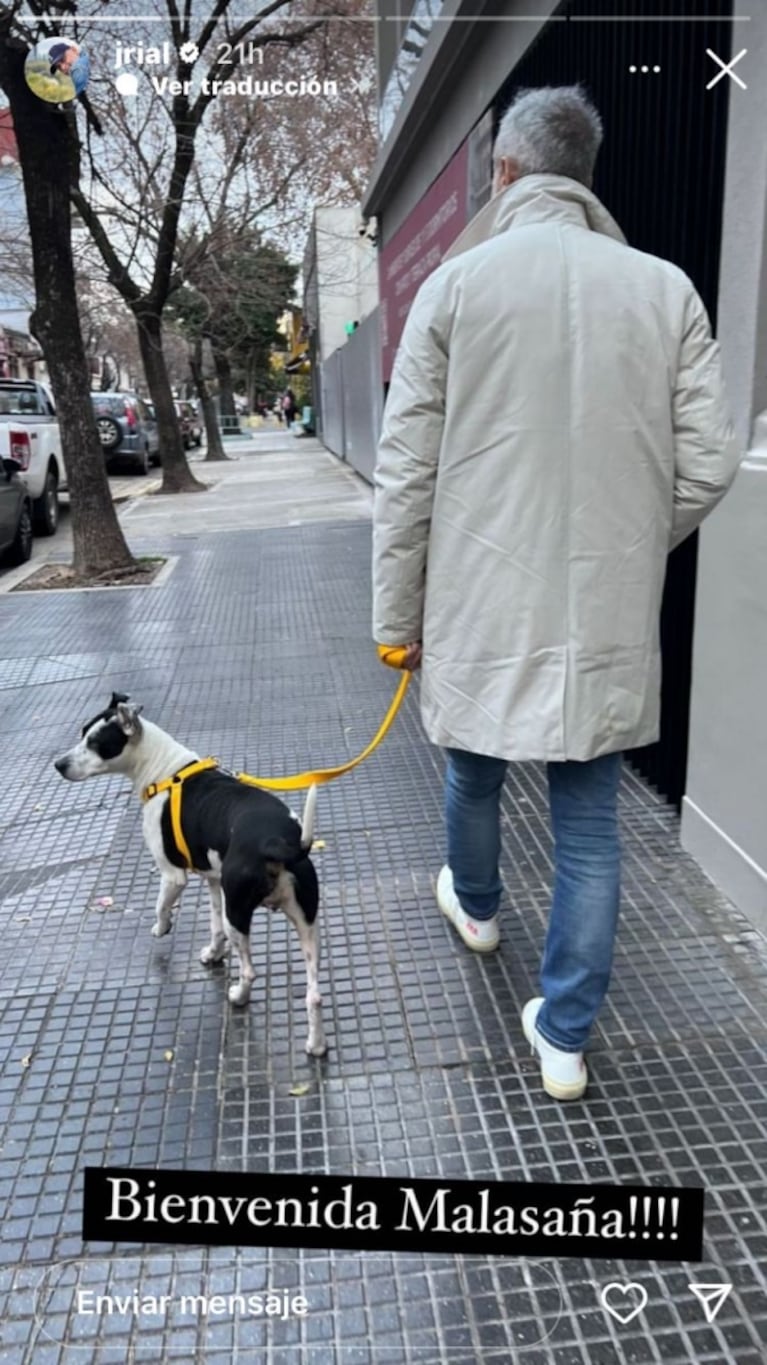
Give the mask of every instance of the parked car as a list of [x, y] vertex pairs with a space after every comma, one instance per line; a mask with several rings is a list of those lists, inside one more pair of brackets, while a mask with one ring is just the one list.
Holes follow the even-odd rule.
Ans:
[[156, 421], [150, 417], [146, 404], [137, 394], [129, 392], [93, 392], [91, 396], [99, 436], [107, 463], [124, 462], [129, 463], [135, 473], [144, 474], [148, 472], [150, 462], [159, 463], [159, 435]]
[[188, 449], [192, 446], [199, 448], [202, 442], [202, 425], [196, 409], [190, 401], [184, 400], [177, 400], [174, 405], [180, 425], [184, 448]]
[[0, 379], [0, 459], [12, 458], [18, 463], [20, 476], [31, 501], [34, 526], [41, 534], [52, 535], [57, 529], [59, 518], [59, 493], [67, 487], [66, 472], [62, 454], [60, 432], [52, 396], [46, 386], [35, 380]]
[[31, 498], [21, 474], [20, 461], [10, 457], [3, 457], [2, 462], [3, 469], [0, 475], [0, 555], [10, 564], [19, 565], [27, 561], [31, 555], [33, 535], [33, 519]]

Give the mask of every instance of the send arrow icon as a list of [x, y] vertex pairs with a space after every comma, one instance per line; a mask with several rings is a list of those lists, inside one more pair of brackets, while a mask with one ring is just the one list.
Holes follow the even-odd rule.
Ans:
[[732, 1283], [689, 1283], [688, 1287], [702, 1305], [707, 1323], [713, 1323], [720, 1310], [733, 1288]]

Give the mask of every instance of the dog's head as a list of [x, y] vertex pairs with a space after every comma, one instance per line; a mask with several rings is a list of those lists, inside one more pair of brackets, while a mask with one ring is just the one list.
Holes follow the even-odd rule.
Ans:
[[54, 766], [63, 777], [71, 781], [81, 781], [96, 775], [124, 773], [130, 770], [132, 757], [141, 735], [140, 707], [131, 704], [127, 695], [113, 693], [109, 705], [100, 713], [84, 724], [80, 742], [55, 762]]

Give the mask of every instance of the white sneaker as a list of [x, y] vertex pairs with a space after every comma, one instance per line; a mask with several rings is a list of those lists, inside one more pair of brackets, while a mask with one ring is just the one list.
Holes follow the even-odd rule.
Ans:
[[498, 915], [486, 920], [474, 920], [464, 911], [454, 889], [452, 872], [448, 866], [443, 866], [439, 874], [436, 885], [436, 897], [439, 908], [455, 927], [465, 944], [474, 951], [482, 953], [493, 952], [499, 945]]
[[588, 1074], [582, 1051], [575, 1053], [558, 1049], [543, 1038], [536, 1028], [536, 1019], [545, 999], [536, 997], [525, 1005], [521, 1017], [523, 1030], [533, 1052], [541, 1060], [541, 1078], [545, 1092], [552, 1097], [562, 1101], [579, 1099], [584, 1095], [588, 1081]]

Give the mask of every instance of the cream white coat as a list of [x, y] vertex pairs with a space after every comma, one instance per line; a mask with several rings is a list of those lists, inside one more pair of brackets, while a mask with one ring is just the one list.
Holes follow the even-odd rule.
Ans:
[[388, 645], [423, 639], [422, 714], [427, 735], [437, 744], [518, 760], [579, 760], [650, 743], [658, 737], [660, 688], [659, 613], [668, 553], [698, 526], [731, 485], [739, 460], [723, 390], [718, 351], [702, 304], [689, 279], [675, 265], [632, 249], [594, 194], [568, 178], [536, 174], [519, 180], [485, 207], [421, 288], [411, 309], [395, 362], [378, 456], [374, 527], [374, 638]]

